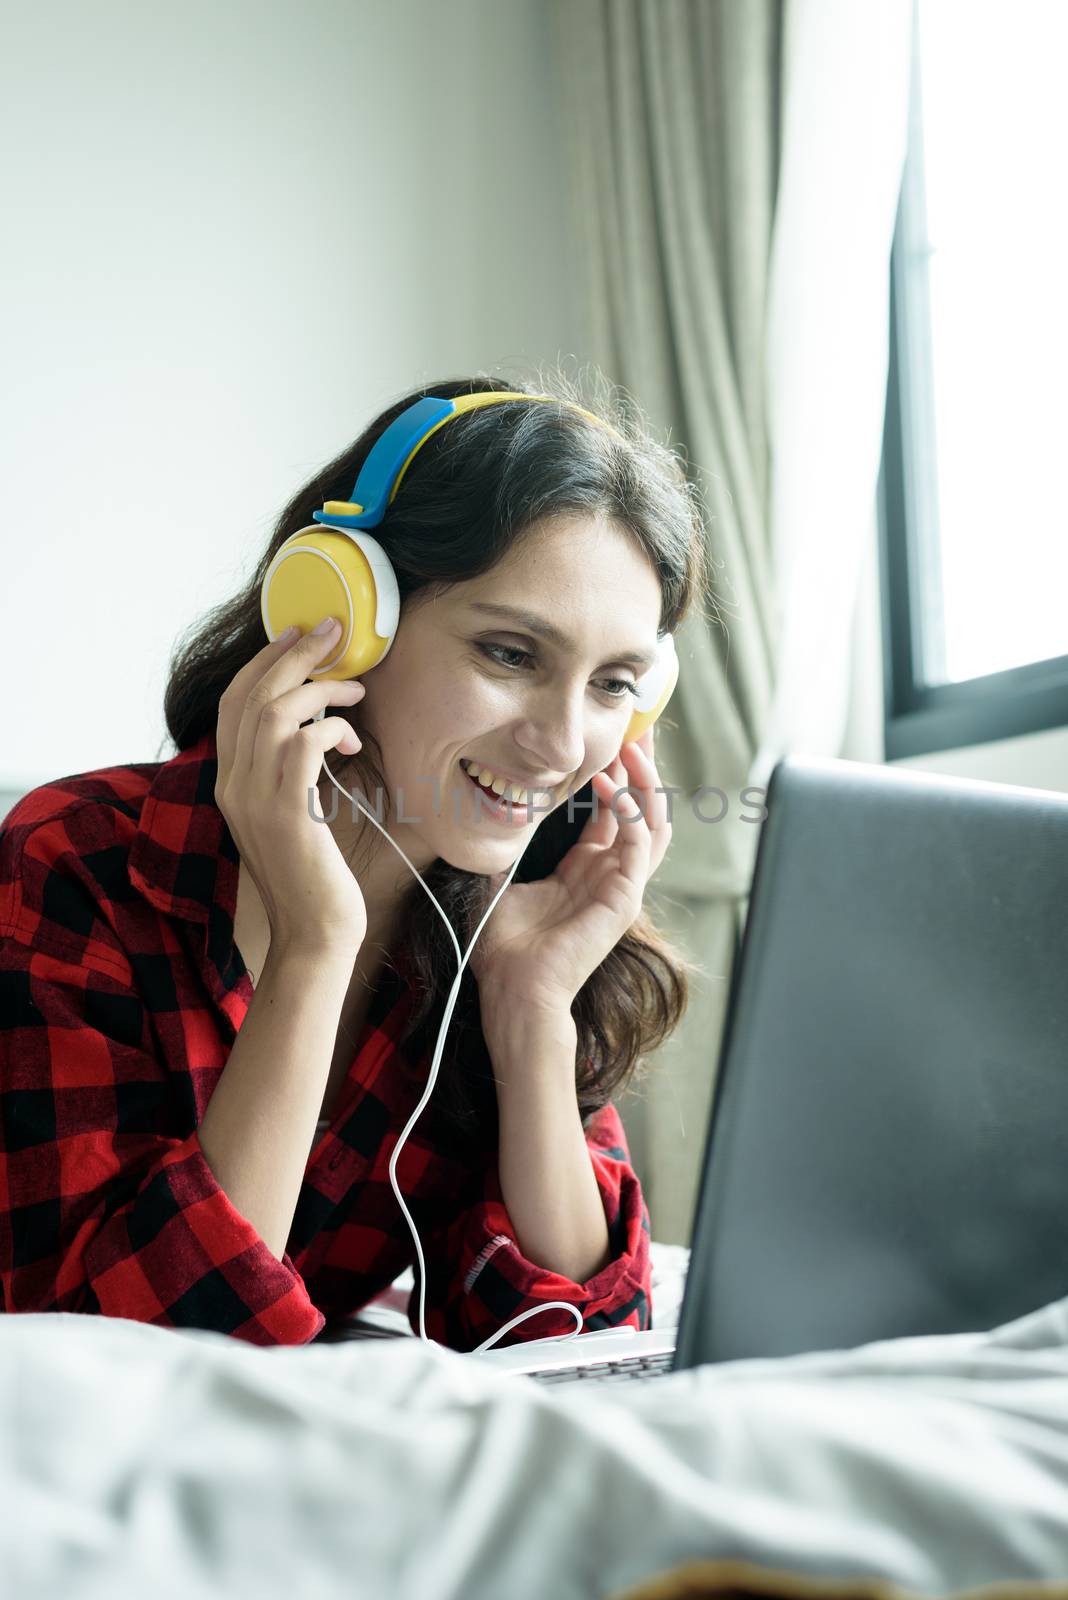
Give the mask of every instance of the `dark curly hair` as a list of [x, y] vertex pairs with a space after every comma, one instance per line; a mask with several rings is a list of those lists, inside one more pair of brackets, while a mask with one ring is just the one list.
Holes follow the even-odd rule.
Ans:
[[[328, 500], [348, 500], [367, 452], [395, 417], [424, 395], [447, 397], [493, 389], [545, 395], [580, 404], [614, 426], [620, 439], [563, 405], [504, 403], [462, 414], [437, 431], [419, 451], [382, 523], [373, 530], [396, 571], [402, 608], [415, 595], [421, 602], [490, 570], [536, 521], [561, 514], [606, 515], [631, 534], [658, 574], [662, 596], [659, 632], [674, 632], [695, 603], [703, 616], [711, 600], [704, 519], [698, 493], [675, 452], [654, 440], [632, 400], [595, 373], [590, 399], [557, 366], [529, 381], [481, 375], [427, 383], [389, 406], [345, 449], [297, 492], [283, 511], [248, 584], [182, 635], [172, 655], [164, 700], [167, 730], [179, 752], [216, 728], [220, 698], [236, 673], [264, 644], [259, 589], [276, 550]], [[642, 1063], [675, 1030], [687, 1006], [691, 963], [660, 934], [644, 910], [576, 996], [572, 1011], [577, 1028], [576, 1086], [583, 1123], [623, 1088]], [[443, 1054], [435, 1101], [437, 1112], [480, 1144], [497, 1119], [492, 1069], [481, 1031], [477, 984], [467, 966]], [[412, 1060], [423, 1055], [427, 1024], [440, 1018], [457, 969], [454, 948], [430, 899], [414, 879], [401, 908], [398, 938], [415, 978], [415, 1000], [401, 1044], [413, 1043]], [[438, 860], [423, 874], [464, 949], [500, 882]], [[540, 822], [512, 881], [526, 882], [550, 875], [580, 833], [591, 808], [592, 784], [575, 794], [572, 817], [562, 804]], [[376, 741], [363, 729], [364, 747], [332, 766], [345, 786], [385, 796], [385, 817], [391, 810]], [[377, 830], [367, 827], [369, 849], [390, 848]], [[356, 716], [358, 708], [333, 707], [330, 714]]]

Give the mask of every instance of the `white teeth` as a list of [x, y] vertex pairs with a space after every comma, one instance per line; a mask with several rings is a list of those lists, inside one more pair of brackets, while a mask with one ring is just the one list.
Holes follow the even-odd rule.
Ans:
[[551, 791], [528, 791], [495, 776], [490, 769], [480, 767], [474, 762], [463, 760], [461, 764], [466, 772], [477, 781], [490, 788], [499, 797], [507, 796], [515, 804], [526, 804], [533, 800], [542, 801], [554, 799]]

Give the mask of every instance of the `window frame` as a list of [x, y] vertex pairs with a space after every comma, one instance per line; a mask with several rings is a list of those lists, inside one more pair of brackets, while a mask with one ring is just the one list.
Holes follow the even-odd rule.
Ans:
[[937, 468], [931, 362], [931, 323], [926, 260], [926, 208], [922, 160], [923, 145], [918, 62], [918, 27], [914, 25], [908, 143], [890, 261], [888, 370], [882, 456], [877, 493], [884, 690], [884, 732], [886, 761], [969, 746], [1068, 725], [1068, 654], [951, 683], [929, 681], [943, 670], [939, 637], [923, 640], [922, 597], [927, 595], [937, 616], [942, 614], [941, 577], [937, 555]]

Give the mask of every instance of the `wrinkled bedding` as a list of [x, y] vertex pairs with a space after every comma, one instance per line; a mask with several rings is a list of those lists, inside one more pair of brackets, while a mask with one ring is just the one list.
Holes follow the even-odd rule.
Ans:
[[688, 1560], [731, 1558], [798, 1574], [881, 1577], [928, 1596], [999, 1581], [1068, 1579], [1068, 1298], [991, 1333], [882, 1342], [851, 1351], [709, 1366], [640, 1384], [543, 1388], [443, 1348], [408, 1339], [260, 1348], [212, 1333], [70, 1314], [0, 1316], [0, 1504], [5, 1512], [0, 1563], [18, 1600], [63, 1597], [343, 1596], [371, 1600], [579, 1600], [611, 1595]]

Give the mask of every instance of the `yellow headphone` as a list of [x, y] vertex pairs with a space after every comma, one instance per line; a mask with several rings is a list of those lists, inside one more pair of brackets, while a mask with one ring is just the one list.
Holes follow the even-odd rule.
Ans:
[[[340, 679], [360, 677], [385, 658], [397, 633], [400, 615], [399, 589], [393, 568], [383, 546], [365, 530], [381, 523], [414, 456], [423, 443], [453, 416], [490, 404], [511, 400], [562, 402], [619, 437], [615, 429], [585, 409], [555, 397], [505, 391], [490, 391], [447, 399], [427, 395], [406, 408], [378, 437], [361, 468], [350, 501], [327, 501], [310, 525], [289, 536], [271, 561], [261, 587], [261, 615], [268, 638], [272, 640], [294, 623], [305, 634], [328, 614], [340, 618], [344, 630], [335, 657], [312, 671], [310, 677]], [[659, 717], [674, 689], [680, 670], [671, 634], [659, 639], [657, 659], [637, 683], [638, 696], [622, 745], [635, 741]]]

